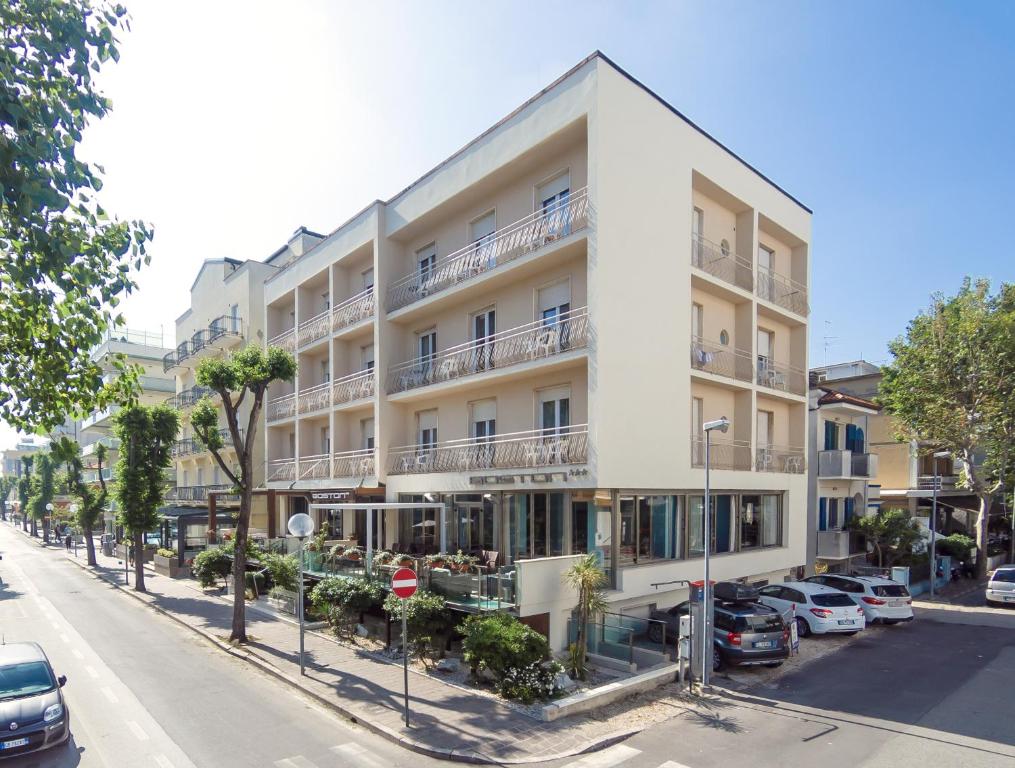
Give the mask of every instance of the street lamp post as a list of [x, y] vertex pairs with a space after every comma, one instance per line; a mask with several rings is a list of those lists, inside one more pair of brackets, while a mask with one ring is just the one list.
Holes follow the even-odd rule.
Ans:
[[303, 549], [304, 540], [314, 532], [314, 521], [307, 513], [297, 513], [290, 518], [287, 525], [288, 531], [299, 540], [299, 547], [298, 560], [299, 564], [298, 583], [298, 594], [297, 609], [299, 625], [299, 636], [300, 648], [299, 653], [300, 673], [302, 677], [305, 673], [304, 646], [304, 610]]
[[704, 575], [702, 617], [702, 692], [707, 691], [709, 684], [710, 652], [712, 641], [709, 630], [712, 613], [712, 591], [710, 585], [710, 541], [711, 535], [710, 512], [710, 434], [714, 429], [726, 434], [730, 424], [728, 418], [724, 416], [719, 419], [707, 422], [703, 426], [705, 437], [705, 449], [704, 460], [705, 470], [703, 524]]
[[54, 507], [51, 502], [46, 504], [47, 515], [47, 519], [44, 523], [44, 543], [49, 544], [49, 536], [52, 525], [52, 514]]
[[[75, 517], [78, 510], [78, 504], [71, 504], [69, 508], [70, 514], [71, 512], [72, 517]], [[77, 542], [75, 538], [74, 545], [74, 553], [75, 559], [77, 556]]]
[[932, 512], [930, 518], [930, 555], [929, 559], [930, 567], [930, 598], [934, 600], [936, 583], [936, 529], [938, 488], [940, 481], [938, 470], [938, 459], [950, 456], [948, 451], [937, 451], [932, 454], [933, 474], [933, 483]]

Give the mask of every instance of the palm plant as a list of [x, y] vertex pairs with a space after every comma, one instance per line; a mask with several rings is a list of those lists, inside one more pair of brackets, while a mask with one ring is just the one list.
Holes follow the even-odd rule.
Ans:
[[574, 610], [577, 627], [576, 641], [569, 649], [569, 672], [578, 679], [585, 680], [587, 675], [586, 661], [587, 655], [587, 625], [592, 617], [605, 611], [608, 606], [602, 588], [607, 584], [607, 577], [595, 553], [590, 553], [583, 556], [572, 565], [564, 575], [565, 583], [576, 590], [578, 594], [578, 602]]

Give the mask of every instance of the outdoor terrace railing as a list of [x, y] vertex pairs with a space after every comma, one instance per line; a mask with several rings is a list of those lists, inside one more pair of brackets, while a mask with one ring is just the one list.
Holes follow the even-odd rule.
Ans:
[[267, 481], [292, 481], [296, 480], [296, 472], [297, 462], [295, 458], [279, 459], [268, 461], [267, 476]]
[[[749, 441], [745, 441], [710, 437], [709, 460], [711, 469], [746, 470], [751, 470], [751, 449]], [[691, 435], [691, 463], [693, 467], [704, 467], [705, 459], [705, 439], [703, 435]]]
[[337, 332], [360, 322], [373, 316], [375, 312], [376, 301], [373, 287], [371, 286], [355, 296], [338, 305], [332, 309], [331, 328], [332, 332]]
[[202, 398], [207, 395], [209, 396], [214, 394], [214, 390], [207, 387], [195, 386], [184, 390], [166, 399], [166, 404], [176, 408], [186, 408], [194, 405]]
[[806, 286], [770, 269], [759, 267], [756, 286], [756, 293], [759, 297], [791, 311], [798, 315], [806, 317], [809, 312]]
[[709, 341], [697, 336], [691, 336], [691, 364], [693, 369], [743, 381], [750, 381], [753, 374], [753, 369], [750, 352]]
[[242, 337], [242, 320], [240, 317], [231, 315], [221, 315], [211, 321], [206, 332], [206, 344], [213, 344], [218, 341], [232, 337]]
[[588, 222], [588, 203], [587, 188], [572, 193], [567, 202], [546, 210], [537, 211], [439, 260], [429, 269], [414, 272], [394, 283], [387, 292], [387, 310], [393, 311], [440, 292], [523, 256], [586, 227]]
[[[188, 501], [206, 501], [208, 497], [209, 492], [220, 492], [232, 490], [232, 486], [225, 484], [217, 485], [183, 486], [177, 486], [167, 491], [166, 496], [167, 500]], [[226, 497], [232, 499], [235, 495], [230, 494]]]
[[331, 310], [328, 309], [311, 318], [300, 323], [297, 329], [298, 346], [304, 346], [327, 336], [330, 332], [330, 318]]
[[188, 348], [188, 342], [185, 341], [178, 345], [175, 350], [170, 352], [163, 356], [163, 361], [164, 373], [175, 367], [188, 357], [189, 353]]
[[266, 409], [266, 419], [270, 422], [292, 417], [296, 414], [296, 394], [292, 393], [287, 395], [281, 396], [268, 401]]
[[395, 366], [389, 372], [386, 390], [390, 394], [503, 368], [529, 361], [548, 358], [574, 350], [586, 348], [588, 340], [588, 309], [583, 307], [561, 314], [553, 324], [541, 320], [494, 334], [483, 339], [472, 341], [443, 350], [428, 358], [418, 359]]
[[758, 359], [757, 366], [757, 376], [756, 380], [759, 385], [799, 395], [806, 395], [807, 385], [807, 378], [806, 371], [796, 367], [769, 359]]
[[360, 371], [336, 380], [332, 383], [332, 403], [335, 405], [373, 397], [375, 393], [375, 377], [373, 369]]
[[751, 260], [745, 258], [732, 251], [728, 246], [716, 244], [698, 235], [692, 235], [691, 244], [691, 263], [693, 267], [700, 269], [732, 285], [751, 292], [753, 285], [753, 268]]
[[[195, 437], [184, 438], [176, 442], [172, 450], [172, 455], [177, 458], [189, 455], [198, 454], [206, 452], [204, 445], [199, 439]], [[223, 443], [223, 447], [227, 450], [233, 449], [232, 437], [228, 428], [221, 428], [218, 431]], [[239, 432], [242, 441], [245, 432], [241, 427]]]
[[295, 329], [289, 329], [269, 339], [266, 346], [271, 347], [277, 347], [294, 354], [296, 347], [296, 333]]
[[207, 328], [200, 329], [194, 333], [189, 341], [182, 342], [174, 351], [163, 356], [163, 366], [165, 372], [178, 365], [188, 358], [197, 354], [205, 348], [213, 345], [223, 339], [234, 338], [242, 338], [242, 319], [232, 315], [222, 315], [212, 320]]
[[332, 386], [331, 382], [327, 382], [305, 389], [301, 389], [298, 393], [298, 410], [300, 414], [304, 414], [328, 408], [330, 404]]
[[301, 456], [298, 461], [298, 473], [299, 479], [319, 479], [331, 477], [331, 454], [320, 454], [316, 455]]
[[376, 467], [375, 452], [373, 448], [334, 453], [332, 457], [332, 477], [350, 477], [371, 476], [375, 474]]
[[393, 448], [389, 453], [389, 474], [412, 474], [553, 466], [586, 463], [588, 448], [588, 427], [583, 424], [561, 428], [561, 431], [535, 430], [498, 435], [487, 438], [467, 438], [429, 445], [416, 445]]
[[795, 474], [803, 474], [805, 467], [804, 449], [799, 447], [791, 447], [775, 445], [759, 446], [756, 452], [755, 467], [757, 471], [777, 472]]

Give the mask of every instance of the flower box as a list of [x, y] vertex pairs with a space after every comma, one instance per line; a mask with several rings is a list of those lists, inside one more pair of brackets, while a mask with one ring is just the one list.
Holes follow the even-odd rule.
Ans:
[[186, 576], [190, 570], [187, 567], [178, 565], [176, 557], [165, 557], [156, 553], [154, 556], [154, 568], [156, 573], [171, 578], [178, 578]]

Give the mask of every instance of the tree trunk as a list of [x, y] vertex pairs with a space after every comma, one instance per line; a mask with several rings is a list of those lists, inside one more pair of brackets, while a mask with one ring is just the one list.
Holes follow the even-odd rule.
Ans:
[[883, 551], [880, 543], [875, 543], [875, 548], [877, 553], [878, 559], [878, 567], [881, 568], [883, 567]]
[[33, 517], [31, 521], [31, 533], [32, 537], [38, 537], [38, 531], [37, 520]]
[[980, 495], [980, 508], [976, 523], [976, 574], [979, 579], [985, 579], [988, 571], [988, 534], [989, 512], [991, 501], [991, 494]]
[[247, 466], [251, 461], [247, 456], [244, 461], [244, 485], [240, 490], [240, 507], [234, 539], [235, 547], [234, 552], [233, 575], [234, 596], [232, 622], [230, 641], [237, 643], [247, 643], [247, 638], [245, 628], [245, 581], [246, 547], [249, 525], [251, 501], [251, 491], [247, 480], [251, 475]]
[[50, 522], [48, 517], [43, 519], [43, 537], [44, 543], [48, 544], [50, 541]]
[[96, 568], [97, 564], [95, 550], [91, 526], [89, 525], [83, 525], [83, 532], [86, 543], [87, 561], [88, 566]]
[[135, 591], [146, 592], [144, 577], [143, 561], [144, 547], [144, 531], [135, 531], [132, 537], [133, 545], [134, 567], [135, 583], [134, 587]]

